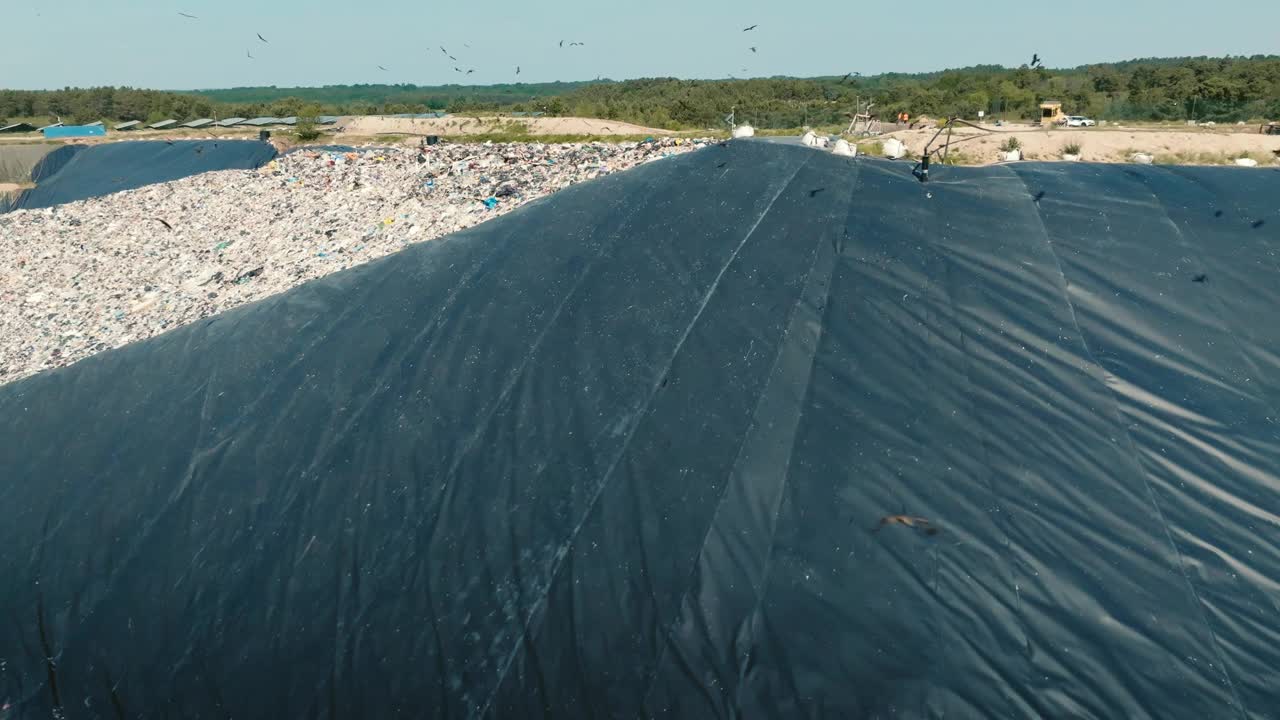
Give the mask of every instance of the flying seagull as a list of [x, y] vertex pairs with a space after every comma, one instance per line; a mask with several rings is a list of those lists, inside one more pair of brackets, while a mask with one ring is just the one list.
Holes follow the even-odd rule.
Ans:
[[472, 69], [469, 69], [464, 73], [468, 75], [473, 73], [476, 70]]
[[519, 75], [521, 71], [520, 66], [518, 66], [517, 65], [515, 74], [518, 75]]
[[377, 68], [383, 71], [389, 71], [384, 66], [378, 65], [377, 64]]
[[194, 19], [198, 19], [198, 17], [193, 15], [182, 12], [178, 12], [179, 15], [187, 18]]
[[439, 48], [444, 55], [448, 56], [447, 50], [442, 46], [439, 46]]
[[462, 73], [463, 71], [459, 68], [456, 65], [453, 69], [456, 71], [454, 72]]
[[164, 225], [170, 232], [174, 229], [169, 223], [164, 220], [160, 218], [153, 218], [153, 220], [157, 221]]
[[559, 41], [559, 45], [562, 49], [564, 45], [564, 40]]
[[756, 53], [758, 48], [753, 46], [749, 48], [752, 53]]
[[753, 25], [743, 29], [743, 32], [747, 32], [753, 30], [759, 26], [757, 25]]
[[256, 33], [257, 37], [264, 43], [268, 43], [268, 42], [260, 33]]
[[248, 50], [246, 50], [246, 54], [249, 59], [254, 59], [254, 58]]
[[570, 45], [571, 47], [576, 46], [583, 46], [586, 44], [582, 42], [571, 42]]
[[1033, 57], [1030, 66], [1032, 67], [1036, 67], [1042, 63], [1038, 55], [1033, 53]]

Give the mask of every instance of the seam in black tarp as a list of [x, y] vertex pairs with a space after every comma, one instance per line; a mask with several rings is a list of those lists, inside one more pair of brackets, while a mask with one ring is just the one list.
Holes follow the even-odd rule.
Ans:
[[[1124, 422], [1124, 413], [1119, 400], [1109, 384], [1102, 379], [1101, 384], [1105, 393], [1109, 397], [1133, 464], [1142, 480], [1152, 507], [1169, 544], [1174, 552], [1179, 571], [1200, 612], [1200, 621], [1209, 635], [1224, 679], [1235, 703], [1236, 714], [1242, 718], [1248, 718], [1248, 713], [1233, 682], [1216, 633], [1209, 620], [1203, 600], [1186, 566], [1186, 558], [1174, 535], [1134, 440], [1128, 424]], [[1088, 360], [1105, 376], [1111, 374], [1104, 365], [1096, 358], [1080, 323], [1070, 292], [1070, 282], [1067, 278], [1055, 245], [1045, 223], [1043, 209], [1037, 204], [1036, 217], [1049, 252], [1053, 258], [1060, 278], [1063, 299], [1070, 314], [1071, 320]], [[1018, 174], [1025, 187], [1026, 177]], [[1031, 188], [1027, 187], [1028, 197], [1032, 195]], [[1164, 219], [1169, 220], [1166, 210]]]
[[[442, 493], [446, 490], [465, 458], [473, 449], [485, 429], [502, 407], [527, 371], [530, 363], [551, 329], [562, 315], [570, 300], [574, 298], [594, 267], [614, 246], [620, 237], [620, 232], [607, 233], [608, 240], [599, 244], [599, 251], [585, 265], [544, 323], [520, 361], [503, 384], [496, 398], [476, 423], [472, 431], [462, 442], [442, 482]], [[633, 201], [618, 223], [618, 227], [625, 226], [644, 204]]]
[[632, 417], [626, 436], [578, 521], [561, 547], [547, 583], [536, 600], [531, 605], [526, 623], [518, 639], [498, 670], [498, 675], [490, 695], [480, 707], [477, 716], [485, 716], [505, 681], [508, 672], [519, 652], [525, 636], [531, 632], [530, 624], [537, 616], [565, 561], [573, 544], [608, 486], [618, 464], [625, 455], [641, 420], [645, 416], [665, 377], [719, 286], [725, 274], [778, 199], [791, 185], [797, 175], [809, 163], [807, 157], [779, 187], [759, 216], [730, 254], [704, 294], [694, 315], [679, 337], [661, 372], [656, 375], [643, 406]]
[[[962, 310], [957, 305], [952, 287], [953, 276], [952, 271], [959, 264], [952, 251], [945, 247], [938, 248], [946, 273], [946, 282], [943, 286], [951, 312], [951, 319], [957, 334], [959, 355], [964, 359], [965, 388], [962, 394], [973, 417], [980, 417], [976, 399], [975, 366], [976, 358], [968, 348], [969, 336], [965, 323], [960, 318]], [[1017, 619], [1024, 643], [1030, 655], [1030, 634], [1022, 603], [1020, 584], [1021, 566], [1013, 549], [1013, 539], [1008, 527], [1011, 520], [1010, 514], [1001, 512], [993, 514], [992, 525], [997, 528], [1003, 543], [1001, 560], [1008, 575], [1015, 602], [1013, 614]], [[988, 493], [996, 507], [1000, 507], [1005, 501], [994, 479], [990, 432], [985, 423], [976, 423], [975, 430], [985, 471], [981, 474]], [[1042, 232], [1041, 236], [1047, 243], [1048, 237]], [[1017, 177], [1011, 171], [1009, 177]], [[937, 554], [934, 562], [940, 562]]]
[[[743, 434], [737, 453], [690, 568], [678, 605], [679, 609], [657, 634], [664, 644], [645, 680], [641, 706], [647, 709], [658, 676], [671, 653], [688, 675], [689, 663], [678, 646], [675, 634], [683, 613], [690, 612], [701, 618], [701, 608], [689, 608], [701, 570], [706, 570], [708, 547], [723, 522], [722, 513], [731, 494], [746, 482], [744, 464], [755, 460], [750, 453], [753, 448], [781, 443], [786, 447], [772, 459], [782, 459], [782, 466], [760, 474], [769, 475], [776, 471], [779, 479], [767, 528], [768, 542], [759, 566], [761, 570], [755, 590], [755, 605], [741, 620], [748, 624], [756, 614], [768, 575], [769, 559], [772, 555], [778, 514], [789, 477], [789, 469], [805, 400], [808, 396], [816, 354], [823, 332], [825, 313], [839, 246], [839, 235], [846, 231], [852, 198], [856, 192], [858, 166], [853, 164], [854, 178], [835, 215], [843, 220], [828, 234], [818, 234], [812, 253], [813, 258], [784, 327], [766, 383], [757, 395], [752, 424]], [[690, 674], [692, 684], [703, 691], [704, 697], [714, 707], [715, 699], [699, 677]], [[724, 682], [720, 691], [724, 693], [732, 687]], [[740, 664], [745, 666], [749, 658], [739, 658]], [[812, 331], [806, 333], [806, 325], [814, 326]], [[796, 362], [803, 368], [787, 367]]]
[[[1195, 248], [1202, 244], [1194, 231], [1184, 227], [1174, 220], [1167, 204], [1150, 186], [1148, 173], [1161, 173], [1183, 177], [1179, 174], [1160, 168], [1153, 168], [1144, 173], [1131, 173], [1137, 182], [1150, 192], [1153, 203], [1161, 209], [1168, 224], [1177, 238], [1182, 251], [1199, 256]], [[1190, 575], [1184, 571], [1184, 575], [1201, 610], [1201, 615], [1214, 645], [1214, 650], [1223, 669], [1223, 674], [1241, 717], [1247, 717], [1249, 712], [1231, 677], [1231, 667], [1221, 647], [1217, 633], [1213, 627], [1213, 622]], [[1227, 322], [1220, 322], [1220, 329], [1229, 337], [1236, 352], [1243, 362], [1255, 375], [1262, 377], [1263, 373], [1243, 346], [1238, 335]], [[1212, 287], [1206, 288], [1215, 306], [1215, 313], [1221, 321], [1224, 315], [1221, 300]], [[1274, 417], [1278, 408], [1264, 392], [1260, 392], [1254, 399], [1267, 407]], [[1179, 553], [1180, 562], [1183, 562], [1180, 548], [1175, 547]], [[1200, 266], [1204, 265], [1203, 258], [1198, 258]], [[1154, 496], [1154, 488], [1148, 488]], [[1126, 434], [1131, 443], [1133, 438]], [[1173, 538], [1170, 532], [1171, 543]]]

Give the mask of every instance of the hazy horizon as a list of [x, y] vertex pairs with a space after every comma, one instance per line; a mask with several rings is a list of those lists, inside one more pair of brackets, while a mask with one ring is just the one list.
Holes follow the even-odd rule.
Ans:
[[271, 5], [241, 0], [205, 5], [185, 0], [136, 0], [125, 7], [91, 0], [68, 0], [55, 6], [28, 6], [3, 14], [12, 27], [0, 60], [0, 85], [7, 89], [50, 89], [109, 85], [172, 90], [207, 90], [257, 86], [302, 87], [361, 84], [470, 85], [588, 81], [600, 77], [622, 80], [640, 77], [724, 78], [932, 72], [976, 65], [1020, 66], [1037, 53], [1048, 67], [1062, 68], [1147, 57], [1254, 55], [1280, 53], [1274, 29], [1280, 22], [1280, 6], [1225, 0], [1207, 14], [1202, 6], [1173, 7], [1149, 0], [1121, 3], [1081, 0], [1066, 6], [1028, 3], [966, 7], [930, 0], [907, 7], [885, 4], [863, 8], [822, 0], [808, 4], [803, 11], [774, 7], [740, 10], [725, 0], [693, 4], [657, 0], [631, 12], [585, 0], [562, 0], [554, 13], [526, 3], [425, 6], [400, 2], [341, 3], [336, 0], [283, 0]]

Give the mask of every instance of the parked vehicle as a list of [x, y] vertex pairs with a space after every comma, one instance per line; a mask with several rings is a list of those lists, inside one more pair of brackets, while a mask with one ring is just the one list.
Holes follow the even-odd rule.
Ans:
[[1096, 122], [1092, 119], [1082, 116], [1067, 116], [1065, 124], [1069, 127], [1091, 127], [1096, 126]]

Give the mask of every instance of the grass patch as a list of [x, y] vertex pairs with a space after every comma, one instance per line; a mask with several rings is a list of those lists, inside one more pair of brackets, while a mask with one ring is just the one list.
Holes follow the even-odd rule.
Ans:
[[769, 136], [773, 137], [784, 136], [801, 137], [806, 131], [811, 130], [816, 134], [820, 136], [841, 136], [846, 127], [842, 126], [829, 125], [806, 128], [799, 127], [791, 128], [755, 128], [755, 132], [756, 136]]
[[1022, 146], [1020, 140], [1016, 137], [1008, 137], [1000, 146], [1000, 150], [1004, 152], [1012, 152], [1020, 150]]
[[959, 166], [970, 165], [978, 165], [983, 164], [982, 160], [975, 156], [962, 150], [950, 150], [947, 154], [946, 158], [942, 160], [942, 164], [947, 165]]
[[1257, 161], [1260, 166], [1270, 164], [1274, 159], [1261, 153], [1251, 152], [1227, 152], [1179, 151], [1156, 154], [1153, 159], [1156, 164], [1173, 165], [1235, 165], [1236, 160], [1242, 158], [1249, 158]]
[[1080, 156], [1082, 153], [1082, 146], [1076, 142], [1072, 142], [1064, 145], [1061, 151], [1063, 155], [1073, 155]]
[[884, 146], [882, 141], [876, 140], [857, 143], [858, 154], [865, 154], [877, 157], [882, 157], [884, 153]]

